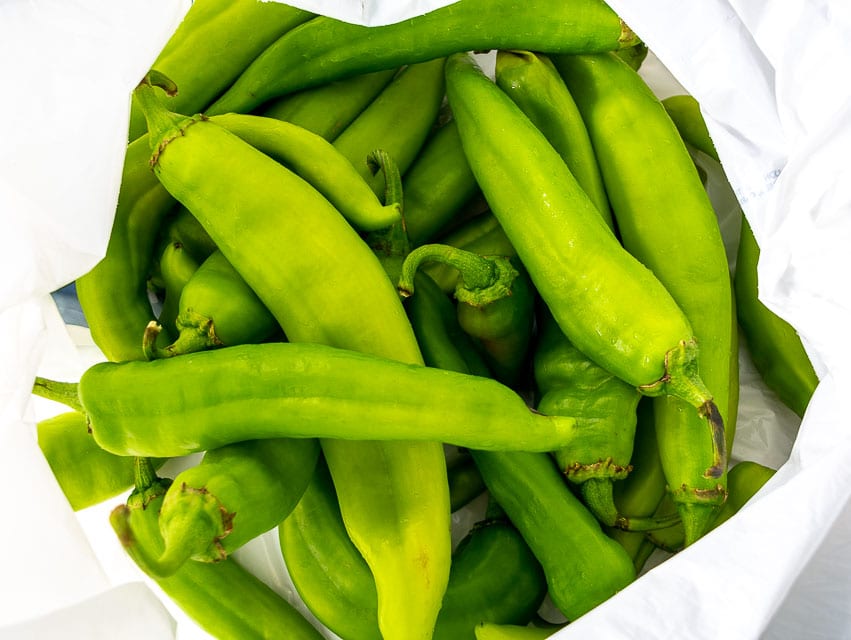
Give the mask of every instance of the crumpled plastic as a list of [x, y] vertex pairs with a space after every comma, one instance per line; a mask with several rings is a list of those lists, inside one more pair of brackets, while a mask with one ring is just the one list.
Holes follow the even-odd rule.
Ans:
[[[850, 289], [844, 279], [851, 267], [851, 177], [845, 153], [851, 146], [851, 85], [844, 81], [851, 61], [851, 7], [842, 0], [786, 0], [782, 11], [766, 0], [711, 0], [683, 4], [672, 0], [608, 1], [654, 52], [642, 71], [662, 98], [685, 88], [699, 100], [735, 197], [724, 215], [734, 245], [736, 216], [745, 213], [762, 248], [759, 270], [761, 300], [799, 330], [822, 381], [801, 424], [761, 384], [744, 349], [741, 355], [743, 389], [734, 460], [754, 459], [780, 471], [736, 517], [678, 555], [661, 559], [635, 583], [558, 633], [556, 638], [725, 638], [851, 637], [851, 555], [847, 551], [851, 528], [851, 444], [847, 418], [851, 393]], [[28, 628], [43, 637], [63, 630], [62, 613], [92, 611], [92, 602], [110, 602], [96, 613], [154, 639], [176, 637], [206, 637], [164, 599], [161, 606], [125, 586], [141, 579], [112, 538], [104, 533], [103, 509], [73, 514], [54, 482], [33, 437], [34, 420], [60, 410], [28, 395], [35, 373], [71, 380], [100, 356], [83, 331], [64, 325], [49, 294], [90, 269], [104, 253], [117, 194], [131, 91], [189, 7], [189, 0], [76, 2], [10, 0], [0, 5], [0, 68], [6, 87], [0, 106], [0, 251], [6, 276], [0, 283], [0, 490], [6, 522], [0, 533], [7, 587], [0, 603], [0, 638], [24, 637]], [[359, 24], [388, 24], [450, 3], [446, 0], [293, 0], [302, 8]], [[296, 600], [268, 536], [239, 555], [241, 560], [286, 597]], [[148, 580], [139, 587], [157, 592]]]

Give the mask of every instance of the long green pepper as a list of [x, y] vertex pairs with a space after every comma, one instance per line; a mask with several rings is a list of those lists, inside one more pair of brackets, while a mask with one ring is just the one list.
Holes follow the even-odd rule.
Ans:
[[528, 0], [520, 4], [510, 0], [461, 0], [445, 7], [387, 26], [367, 27], [320, 16], [287, 33], [266, 49], [207, 111], [210, 115], [231, 112], [248, 112], [276, 97], [340, 78], [432, 60], [457, 52], [497, 49], [526, 49], [567, 53], [609, 51], [632, 45], [638, 38], [602, 0]]
[[[724, 431], [711, 394], [697, 374], [698, 346], [688, 319], [653, 273], [623, 249], [611, 231], [600, 221], [600, 214], [550, 144], [511, 100], [486, 76], [468, 54], [451, 55], [447, 62], [447, 95], [457, 121], [465, 151], [482, 190], [540, 294], [563, 331], [578, 348], [609, 371], [633, 385], [646, 395], [671, 395], [684, 399]], [[503, 131], [511, 131], [511, 138], [506, 140]]]
[[[152, 163], [157, 176], [196, 216], [231, 263], [271, 311], [290, 341], [324, 343], [420, 365], [423, 361], [399, 297], [376, 256], [338, 212], [308, 184], [231, 133], [202, 118], [184, 118], [158, 110], [156, 102], [148, 100], [149, 129], [152, 133]], [[451, 552], [449, 500], [444, 453], [440, 442], [343, 441], [325, 437], [321, 444], [332, 473], [348, 531], [374, 573], [379, 596], [379, 626], [387, 638], [427, 638], [431, 634], [449, 574]], [[142, 87], [140, 99], [148, 92]]]
[[[661, 103], [637, 73], [615, 54], [557, 56], [553, 59], [578, 105], [591, 137], [624, 246], [657, 276], [688, 318], [700, 349], [699, 375], [706, 384], [724, 424], [736, 408], [730, 405], [734, 345], [731, 277], [717, 217], [681, 138]], [[726, 498], [727, 435], [722, 426], [689, 409], [681, 398], [663, 397], [656, 400], [655, 417], [660, 456], [672, 498], [677, 504], [689, 544], [703, 535], [714, 513]]]

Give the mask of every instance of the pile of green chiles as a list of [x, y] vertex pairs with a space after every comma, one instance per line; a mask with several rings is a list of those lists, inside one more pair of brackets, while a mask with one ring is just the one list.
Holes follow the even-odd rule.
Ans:
[[[695, 102], [684, 95], [660, 103], [636, 72], [648, 50], [602, 0], [465, 0], [398, 24], [368, 28], [257, 0], [197, 0], [134, 95], [130, 133], [114, 224], [105, 258], [75, 284], [94, 341], [107, 357], [72, 384], [36, 379], [34, 393], [65, 402], [75, 410], [39, 425], [40, 443], [73, 507], [78, 510], [135, 488], [109, 519], [127, 552], [199, 625], [220, 638], [322, 638], [297, 610], [229, 556], [243, 544], [277, 527], [283, 560], [302, 601], [323, 625], [345, 640], [547, 637], [632, 583], [654, 548], [677, 552], [726, 520], [768, 480], [773, 470], [745, 461], [727, 470], [737, 411], [739, 325], [766, 380], [789, 407], [802, 414], [817, 381], [795, 332], [756, 301], [756, 245], [745, 223], [734, 281], [715, 214], [694, 161], [718, 162]], [[454, 550], [451, 543], [452, 513], [486, 493], [487, 513]], [[156, 475], [163, 461], [203, 451], [203, 460], [170, 479]], [[494, 79], [483, 72], [473, 51], [496, 51]], [[546, 598], [562, 616], [545, 621], [539, 613]]]

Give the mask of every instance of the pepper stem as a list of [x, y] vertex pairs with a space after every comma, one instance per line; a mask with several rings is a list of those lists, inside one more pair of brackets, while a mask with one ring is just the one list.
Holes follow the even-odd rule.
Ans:
[[194, 313], [191, 317], [178, 317], [178, 335], [174, 342], [163, 348], [156, 346], [157, 338], [163, 327], [155, 321], [151, 321], [147, 326], [143, 335], [143, 352], [148, 360], [168, 358], [200, 351], [223, 345], [216, 335], [214, 323], [212, 319]]
[[703, 473], [706, 478], [720, 478], [727, 469], [727, 452], [724, 422], [711, 393], [700, 377], [698, 369], [698, 346], [696, 340], [681, 341], [681, 343], [665, 355], [665, 375], [656, 382], [638, 387], [639, 392], [650, 397], [668, 395], [679, 398], [697, 409], [698, 413], [705, 421], [712, 434], [713, 450], [713, 464]]
[[60, 382], [37, 376], [34, 381], [32, 389], [33, 395], [45, 398], [65, 405], [79, 412], [84, 412], [84, 410], [78, 396], [78, 384], [74, 383]]
[[484, 306], [510, 296], [512, 292], [512, 284], [519, 274], [512, 264], [509, 258], [502, 256], [486, 256], [447, 245], [439, 244], [425, 244], [413, 250], [406, 258], [402, 267], [402, 274], [397, 287], [401, 297], [410, 297], [414, 292], [414, 277], [420, 266], [426, 262], [439, 262], [453, 267], [459, 271], [459, 279], [455, 291], [455, 298], [472, 306]]
[[401, 176], [395, 160], [386, 152], [380, 149], [375, 149], [369, 154], [367, 160], [370, 169], [375, 175], [379, 170], [383, 173], [385, 180], [384, 206], [394, 207], [397, 212], [396, 221], [388, 227], [367, 233], [366, 242], [374, 252], [384, 258], [402, 258], [410, 252], [410, 243], [404, 218], [403, 209], [403, 192]]

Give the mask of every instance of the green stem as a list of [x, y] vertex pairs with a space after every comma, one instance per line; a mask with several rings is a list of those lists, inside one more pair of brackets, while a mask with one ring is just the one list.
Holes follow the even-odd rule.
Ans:
[[667, 353], [665, 359], [665, 376], [653, 384], [640, 386], [639, 391], [644, 395], [655, 397], [667, 394], [679, 398], [697, 409], [700, 416], [705, 419], [706, 425], [711, 431], [713, 443], [713, 464], [703, 473], [706, 478], [721, 478], [727, 467], [727, 451], [724, 422], [711, 393], [700, 377], [698, 370], [698, 347], [695, 340], [685, 341]]
[[367, 162], [374, 175], [381, 170], [385, 179], [385, 187], [384, 202], [385, 206], [395, 206], [398, 211], [398, 220], [388, 227], [367, 234], [366, 241], [376, 254], [384, 258], [403, 258], [410, 252], [410, 243], [404, 218], [403, 207], [403, 192], [401, 175], [395, 160], [386, 152], [380, 149], [376, 149], [369, 154]]
[[216, 335], [214, 323], [211, 319], [196, 314], [197, 318], [192, 318], [193, 324], [180, 323], [178, 327], [178, 335], [174, 342], [163, 348], [157, 347], [155, 343], [163, 327], [155, 321], [151, 321], [147, 326], [143, 335], [143, 352], [148, 360], [167, 358], [196, 352], [223, 345]]
[[402, 275], [397, 287], [402, 297], [408, 297], [414, 294], [414, 277], [420, 265], [426, 262], [439, 262], [453, 267], [459, 271], [459, 278], [455, 292], [456, 298], [474, 306], [482, 306], [511, 295], [511, 285], [518, 274], [508, 258], [499, 256], [484, 256], [447, 245], [439, 244], [427, 244], [414, 249], [406, 258], [402, 268]]
[[34, 381], [32, 389], [33, 395], [45, 398], [65, 405], [79, 412], [84, 412], [83, 408], [78, 396], [78, 387], [77, 383], [72, 383], [60, 382], [37, 376]]

